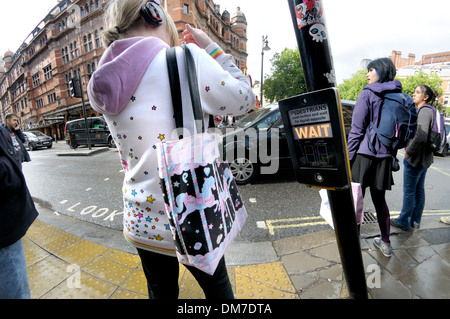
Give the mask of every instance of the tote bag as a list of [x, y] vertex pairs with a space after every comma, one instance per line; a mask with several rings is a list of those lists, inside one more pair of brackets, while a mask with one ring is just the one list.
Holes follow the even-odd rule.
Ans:
[[[165, 204], [166, 212], [173, 237], [179, 262], [193, 266], [211, 275], [213, 274], [226, 249], [241, 230], [247, 218], [247, 212], [228, 164], [220, 160], [219, 143], [220, 135], [205, 133], [203, 124], [198, 127], [195, 135], [157, 144], [158, 168]], [[175, 48], [168, 49], [167, 57], [168, 61], [176, 123], [177, 128], [182, 128], [183, 123], [181, 108], [181, 100], [178, 71], [176, 61]], [[183, 46], [194, 115], [197, 123], [203, 123], [202, 114], [194, 63], [188, 47]]]

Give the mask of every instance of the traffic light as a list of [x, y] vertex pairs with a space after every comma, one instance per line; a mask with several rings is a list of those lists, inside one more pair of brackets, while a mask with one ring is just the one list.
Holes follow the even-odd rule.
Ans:
[[80, 78], [76, 77], [75, 78], [71, 78], [70, 83], [69, 81], [70, 95], [71, 97], [80, 98], [82, 98], [81, 83], [81, 82]]

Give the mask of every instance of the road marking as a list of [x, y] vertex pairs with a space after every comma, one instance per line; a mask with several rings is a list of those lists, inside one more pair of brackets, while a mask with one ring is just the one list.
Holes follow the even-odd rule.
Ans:
[[430, 166], [430, 168], [438, 172], [448, 176], [450, 177], [450, 174], [444, 171], [433, 166]]
[[[297, 228], [309, 226], [320, 225], [324, 225], [329, 224], [320, 216], [314, 216], [312, 217], [307, 217], [293, 218], [273, 220], [269, 220], [265, 221], [270, 234], [273, 235], [275, 234], [274, 230], [276, 229]], [[321, 221], [315, 221], [311, 222], [311, 220], [323, 220]], [[293, 224], [293, 222], [301, 222], [297, 223]]]
[[[422, 216], [437, 216], [446, 215], [450, 214], [450, 210], [424, 210]], [[390, 214], [391, 217], [397, 217], [400, 215], [400, 211], [391, 211]], [[373, 214], [376, 215], [376, 213]]]
[[110, 180], [110, 178], [105, 178], [104, 181], [106, 181]]
[[85, 191], [87, 192], [92, 190], [92, 188], [87, 188]]
[[[275, 229], [299, 228], [308, 226], [329, 225], [321, 216], [313, 216], [311, 217], [305, 217], [282, 219], [261, 221], [257, 221], [257, 227], [263, 229], [268, 229], [270, 235], [275, 235]], [[435, 216], [448, 215], [450, 214], [450, 210], [424, 210], [423, 216]], [[400, 212], [398, 211], [391, 211], [390, 216], [394, 218], [399, 216]], [[372, 213], [375, 215], [377, 213]]]
[[68, 200], [63, 200], [59, 203], [62, 204], [64, 204], [68, 202]]
[[266, 225], [265, 221], [257, 221], [256, 223], [258, 228], [265, 229], [267, 229], [267, 225]]

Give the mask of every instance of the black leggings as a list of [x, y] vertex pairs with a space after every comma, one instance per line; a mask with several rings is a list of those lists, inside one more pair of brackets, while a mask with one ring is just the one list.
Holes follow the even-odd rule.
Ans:
[[[379, 227], [381, 234], [381, 238], [385, 243], [390, 243], [389, 234], [390, 236], [390, 213], [385, 198], [385, 190], [379, 190], [374, 187], [370, 187], [370, 192], [373, 204], [375, 208], [377, 215], [377, 219]], [[365, 188], [363, 188], [363, 195], [365, 195]]]
[[[140, 257], [145, 275], [147, 280], [148, 291], [150, 299], [178, 299], [179, 291], [178, 281], [179, 273], [179, 263], [176, 257], [172, 257], [137, 248], [138, 253]], [[212, 276], [192, 266], [185, 266], [193, 275], [203, 290], [207, 299], [234, 299], [234, 296], [226, 268], [224, 256], [219, 263], [215, 272]]]

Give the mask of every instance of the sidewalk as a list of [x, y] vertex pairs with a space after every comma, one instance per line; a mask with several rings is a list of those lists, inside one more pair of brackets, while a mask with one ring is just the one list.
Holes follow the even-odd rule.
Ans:
[[[32, 299], [148, 299], [146, 280], [134, 248], [124, 240], [121, 232], [82, 221], [63, 215], [57, 215], [37, 205], [40, 215], [23, 240], [27, 260]], [[270, 242], [248, 243], [234, 243], [227, 252], [226, 259], [229, 273], [235, 295], [239, 299], [346, 299], [349, 295], [344, 279], [334, 231], [328, 230]], [[434, 299], [450, 298], [450, 227], [438, 221], [440, 216], [424, 216], [420, 230], [405, 232], [393, 228], [391, 239], [394, 255], [387, 259], [372, 245], [372, 238], [378, 234], [377, 223], [361, 225], [362, 253], [369, 285], [376, 287], [369, 288], [369, 299], [411, 299], [415, 298]], [[189, 272], [182, 266], [180, 270], [180, 299], [204, 299], [203, 292]]]

